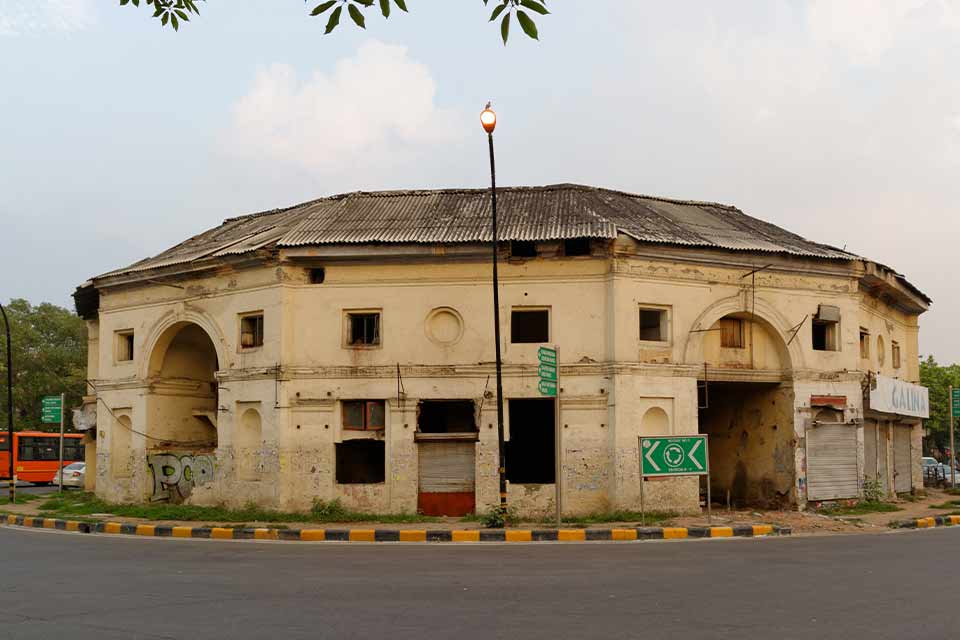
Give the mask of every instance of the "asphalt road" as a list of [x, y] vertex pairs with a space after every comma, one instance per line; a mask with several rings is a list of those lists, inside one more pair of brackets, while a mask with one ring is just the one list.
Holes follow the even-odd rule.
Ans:
[[361, 638], [422, 639], [556, 638], [752, 638], [937, 639], [956, 636], [960, 623], [956, 589], [944, 588], [955, 570], [960, 528], [867, 536], [677, 542], [455, 546], [221, 542], [112, 537], [0, 528], [0, 638], [130, 639]]

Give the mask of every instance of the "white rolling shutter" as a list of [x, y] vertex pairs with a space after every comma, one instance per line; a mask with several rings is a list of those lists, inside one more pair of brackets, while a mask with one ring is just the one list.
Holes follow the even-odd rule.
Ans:
[[912, 489], [911, 439], [912, 428], [908, 427], [895, 426], [893, 430], [894, 432], [894, 477], [895, 491], [898, 493], [909, 493]]
[[855, 425], [833, 423], [819, 423], [808, 430], [806, 439], [808, 499], [813, 501], [855, 498], [859, 495], [859, 478], [857, 460], [857, 442]]

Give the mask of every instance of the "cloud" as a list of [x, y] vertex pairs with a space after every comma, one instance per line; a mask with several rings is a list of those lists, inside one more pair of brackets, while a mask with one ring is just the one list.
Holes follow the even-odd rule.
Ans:
[[[407, 161], [433, 147], [459, 139], [458, 114], [435, 104], [436, 86], [428, 67], [409, 58], [405, 47], [370, 41], [360, 47], [354, 56], [339, 60], [331, 73], [315, 71], [303, 79], [291, 65], [275, 64], [258, 71], [248, 92], [234, 104], [227, 145], [236, 155], [292, 165], [320, 175], [335, 175], [387, 168]], [[375, 184], [357, 175], [361, 183]]]
[[13, 36], [49, 32], [71, 32], [83, 30], [94, 22], [94, 18], [91, 0], [0, 0], [0, 36]]

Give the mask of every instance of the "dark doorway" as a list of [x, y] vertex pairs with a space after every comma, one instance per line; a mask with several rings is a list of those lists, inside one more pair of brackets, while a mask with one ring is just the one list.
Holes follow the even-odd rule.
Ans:
[[523, 484], [549, 484], [555, 482], [555, 400], [547, 398], [542, 399], [509, 399], [509, 431], [510, 437], [505, 446], [507, 479], [512, 483]]
[[427, 400], [420, 402], [418, 417], [418, 431], [422, 433], [468, 433], [478, 431], [475, 419], [475, 406], [472, 400]]

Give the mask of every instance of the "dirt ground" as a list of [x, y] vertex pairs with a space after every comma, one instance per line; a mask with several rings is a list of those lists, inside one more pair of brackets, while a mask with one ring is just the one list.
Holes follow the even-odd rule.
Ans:
[[[950, 513], [952, 510], [932, 509], [932, 505], [946, 502], [960, 497], [948, 495], [938, 490], [928, 488], [926, 496], [917, 497], [915, 501], [896, 500], [899, 511], [843, 516], [829, 515], [812, 511], [715, 510], [709, 523], [705, 515], [678, 516], [663, 524], [667, 526], [730, 526], [742, 524], [769, 524], [792, 528], [794, 534], [819, 535], [862, 533], [881, 533], [889, 530], [890, 522]], [[446, 518], [434, 522], [402, 523], [345, 522], [341, 523], [289, 522], [281, 524], [261, 522], [166, 521], [150, 521], [143, 519], [114, 516], [110, 514], [94, 514], [79, 519], [107, 520], [124, 523], [145, 523], [176, 526], [234, 526], [240, 524], [246, 527], [277, 527], [293, 529], [342, 529], [361, 528], [450, 530], [476, 529], [483, 528], [480, 522], [464, 522], [457, 518]], [[5, 505], [2, 511], [25, 516], [50, 516], [39, 511], [34, 503], [19, 505]], [[640, 526], [638, 521], [581, 525], [564, 524], [568, 528], [611, 528]], [[550, 524], [539, 522], [520, 522], [514, 528], [534, 529], [553, 528]], [[70, 516], [56, 516], [66, 519]]]

